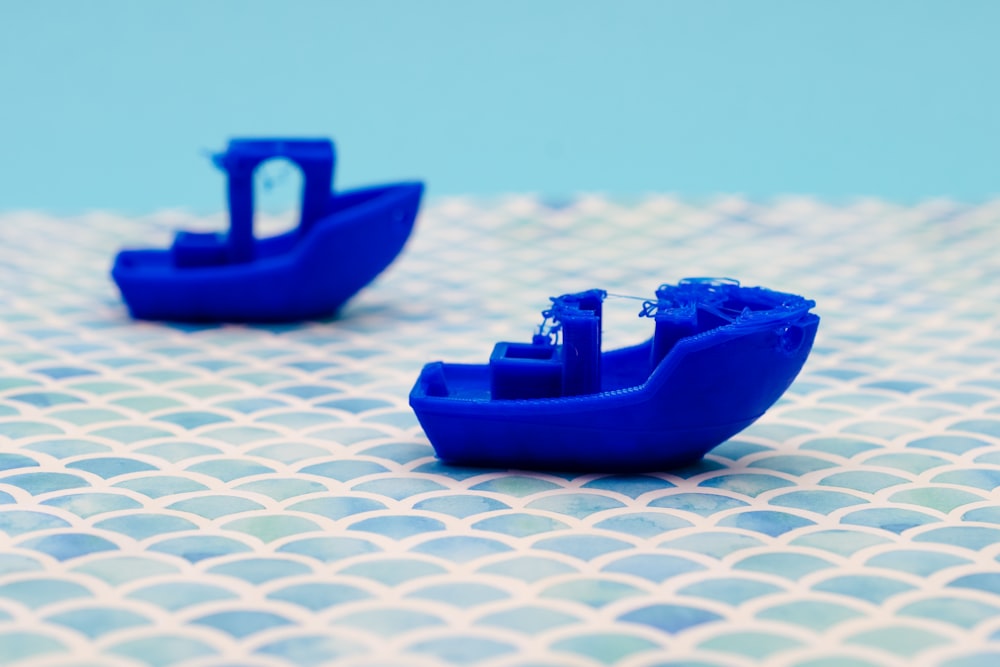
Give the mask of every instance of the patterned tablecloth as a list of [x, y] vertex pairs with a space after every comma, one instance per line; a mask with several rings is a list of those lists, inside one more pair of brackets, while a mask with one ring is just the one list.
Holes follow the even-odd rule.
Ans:
[[[220, 223], [170, 213], [139, 220], [98, 213], [73, 220], [11, 213], [0, 216], [0, 665], [62, 666], [478, 665], [485, 667], [714, 665], [718, 666], [999, 665], [1000, 653], [1000, 201], [969, 208], [941, 202], [906, 208], [871, 200], [841, 207], [798, 199], [760, 206], [733, 199], [694, 205], [663, 197], [627, 203], [592, 197], [557, 203], [528, 198], [436, 201], [424, 209], [409, 247], [392, 268], [333, 321], [286, 326], [177, 326], [130, 322], [107, 273], [114, 250], [127, 243], [165, 244], [174, 226]], [[549, 295], [595, 287], [647, 297], [662, 282], [707, 274], [814, 297], [823, 320], [814, 353], [792, 389], [762, 420], [689, 469], [630, 476], [449, 468], [438, 463], [406, 402], [422, 363], [437, 359], [484, 363], [496, 340], [527, 340]], [[605, 346], [637, 341], [650, 333], [633, 300], [609, 300]]]

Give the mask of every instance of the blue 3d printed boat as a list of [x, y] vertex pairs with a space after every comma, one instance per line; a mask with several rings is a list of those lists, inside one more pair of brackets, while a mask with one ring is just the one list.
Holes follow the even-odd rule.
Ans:
[[[410, 235], [424, 189], [420, 182], [399, 183], [331, 194], [335, 155], [334, 146], [329, 140], [283, 139], [232, 139], [226, 151], [212, 157], [216, 165], [228, 174], [229, 234], [179, 232], [169, 249], [124, 250], [118, 254], [111, 272], [133, 317], [141, 319], [188, 321], [253, 322], [296, 321], [330, 316], [395, 260]], [[253, 173], [262, 163], [274, 158], [283, 158], [299, 166], [304, 178], [299, 225], [294, 230], [271, 238], [255, 239], [254, 229]]]
[[487, 366], [436, 362], [425, 365], [410, 395], [410, 403], [438, 456], [445, 462], [462, 465], [531, 469], [598, 470], [662, 470], [690, 464], [758, 419], [783, 394], [803, 367], [815, 337], [820, 317], [810, 312], [815, 303], [802, 297], [760, 288], [743, 287], [731, 280], [687, 279], [675, 285], [662, 285], [639, 314], [654, 321], [653, 336], [644, 344], [601, 353], [601, 317], [606, 292], [595, 290], [556, 297], [532, 343], [497, 343]]

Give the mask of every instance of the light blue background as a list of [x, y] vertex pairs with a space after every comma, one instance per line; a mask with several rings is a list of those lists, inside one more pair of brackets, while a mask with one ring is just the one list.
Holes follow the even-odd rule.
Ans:
[[425, 178], [432, 194], [534, 192], [557, 196], [584, 190], [626, 195], [662, 190], [690, 197], [739, 192], [760, 200], [784, 193], [808, 193], [835, 200], [868, 194], [905, 202], [941, 195], [974, 202], [1000, 193], [1000, 1], [679, 2], [574, 0], [297, 2], [172, 1], [0, 2], [0, 209], [38, 208], [62, 214], [97, 208], [139, 213], [172, 206], [208, 212], [222, 208], [222, 180], [200, 153], [238, 134], [330, 135], [339, 142], [339, 186], [414, 177]]

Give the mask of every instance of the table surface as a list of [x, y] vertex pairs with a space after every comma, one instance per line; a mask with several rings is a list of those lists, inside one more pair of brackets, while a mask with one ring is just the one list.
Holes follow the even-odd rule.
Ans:
[[[443, 199], [426, 205], [405, 254], [335, 320], [287, 326], [177, 326], [129, 321], [107, 272], [113, 253], [121, 245], [166, 244], [172, 228], [223, 224], [171, 212], [137, 220], [104, 213], [63, 220], [35, 213], [6, 213], [0, 223], [0, 664], [71, 666], [483, 665], [606, 665], [828, 666], [936, 664], [961, 667], [1000, 663], [1000, 201], [969, 207], [941, 201], [906, 208], [873, 200], [838, 207], [803, 198], [756, 204], [733, 198], [693, 204], [657, 196], [628, 202], [586, 197], [560, 203], [516, 196], [491, 200]], [[816, 299], [822, 322], [813, 355], [785, 397], [763, 418], [691, 468], [629, 476], [450, 468], [439, 463], [406, 402], [421, 364], [435, 359], [484, 363], [496, 340], [528, 340], [550, 295], [594, 287], [638, 297], [685, 276], [727, 276]], [[605, 326], [605, 347], [641, 340], [650, 333], [631, 299], [611, 299]]]

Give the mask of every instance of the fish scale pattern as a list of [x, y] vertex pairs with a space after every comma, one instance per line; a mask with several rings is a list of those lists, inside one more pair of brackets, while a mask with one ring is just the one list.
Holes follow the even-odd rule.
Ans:
[[[66, 220], [33, 213], [3, 213], [0, 227], [0, 664], [60, 667], [454, 666], [797, 667], [934, 665], [976, 667], [1000, 663], [1000, 201], [971, 206], [935, 201], [908, 208], [874, 200], [836, 206], [804, 198], [757, 204], [733, 197], [698, 203], [657, 196], [627, 202], [592, 196], [553, 202], [535, 197], [437, 200], [424, 210], [404, 256], [335, 320], [283, 326], [182, 326], [130, 322], [107, 274], [111, 256], [121, 245], [167, 243], [171, 228], [220, 226], [222, 221], [169, 212], [138, 220], [102, 213]], [[447, 467], [437, 462], [405, 399], [422, 364], [435, 359], [483, 363], [496, 340], [527, 340], [549, 295], [597, 287], [618, 295], [650, 296], [657, 285], [689, 275], [727, 276], [816, 298], [823, 321], [813, 354], [794, 386], [764, 418], [690, 468], [631, 475], [548, 473]], [[605, 345], [634, 343], [649, 335], [633, 298], [608, 300]]]

